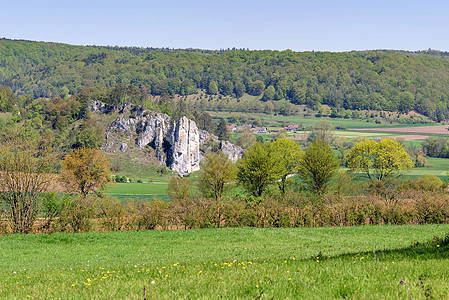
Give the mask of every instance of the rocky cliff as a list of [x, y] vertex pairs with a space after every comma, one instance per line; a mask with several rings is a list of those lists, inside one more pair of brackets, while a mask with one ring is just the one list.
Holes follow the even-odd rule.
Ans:
[[[199, 170], [202, 153], [201, 148], [205, 151], [209, 147], [202, 147], [205, 144], [215, 143], [234, 162], [243, 155], [243, 150], [227, 141], [221, 141], [214, 135], [202, 130], [198, 130], [195, 122], [185, 117], [183, 117], [177, 121], [173, 121], [168, 115], [144, 110], [137, 106], [126, 106], [121, 109], [121, 114], [108, 128], [106, 134], [106, 140], [103, 150], [114, 152], [125, 152], [132, 148], [143, 149], [148, 146], [154, 149], [156, 157], [161, 164], [165, 164], [169, 168], [183, 175]], [[90, 110], [99, 112], [107, 109], [96, 101]]]

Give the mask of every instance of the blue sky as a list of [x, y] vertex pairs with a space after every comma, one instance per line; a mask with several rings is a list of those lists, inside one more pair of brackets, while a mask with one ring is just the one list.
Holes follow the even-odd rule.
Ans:
[[0, 0], [0, 37], [44, 41], [59, 42], [81, 45], [113, 45], [126, 46], [217, 49], [224, 48], [275, 49], [279, 50], [290, 49], [296, 51], [343, 51], [373, 49], [423, 50], [428, 48], [449, 51], [449, 0], [382, 0], [378, 1], [352, 0], [313, 0], [309, 1], [265, 0], [222, 0], [218, 1], [190, 0], [183, 1], [171, 0], [150, 1], [136, 0], [121, 1], [85, 0], [40, 0]]

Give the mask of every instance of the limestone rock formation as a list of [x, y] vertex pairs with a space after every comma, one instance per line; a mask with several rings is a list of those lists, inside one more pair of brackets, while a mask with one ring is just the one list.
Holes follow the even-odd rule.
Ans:
[[180, 173], [188, 173], [199, 170], [199, 164], [200, 160], [199, 151], [199, 132], [195, 122], [183, 116], [178, 122], [174, 122], [166, 136], [166, 140], [170, 145], [167, 150], [167, 159], [166, 163], [169, 168]]
[[[138, 149], [144, 149], [147, 145], [155, 150], [155, 155], [161, 164], [165, 164], [169, 168], [183, 175], [199, 170], [199, 165], [201, 158], [200, 146], [207, 143], [215, 143], [234, 162], [244, 154], [242, 149], [226, 141], [219, 141], [216, 136], [203, 130], [198, 130], [195, 122], [185, 117], [183, 117], [177, 121], [173, 121], [169, 116], [161, 113], [147, 111], [137, 106], [128, 106], [123, 109], [129, 111], [128, 117], [124, 117], [125, 113], [118, 117], [109, 127], [106, 134], [106, 141], [102, 150], [116, 152], [118, 151], [125, 152], [134, 147]], [[96, 103], [95, 107], [102, 107]], [[123, 141], [125, 139], [130, 142]]]
[[244, 150], [240, 147], [233, 144], [228, 141], [221, 141], [220, 144], [220, 149], [223, 153], [227, 155], [230, 160], [234, 163], [238, 161], [237, 160], [243, 157]]
[[98, 112], [107, 113], [111, 110], [110, 109], [106, 104], [102, 102], [97, 100], [98, 101], [92, 101], [89, 107], [91, 112]]

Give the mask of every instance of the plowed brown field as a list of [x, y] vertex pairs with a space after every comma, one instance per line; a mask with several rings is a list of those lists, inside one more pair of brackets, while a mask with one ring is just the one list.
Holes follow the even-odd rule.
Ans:
[[434, 134], [449, 135], [449, 133], [448, 129], [449, 125], [440, 125], [438, 126], [431, 126], [415, 127], [393, 128], [379, 128], [357, 129], [349, 129], [353, 131], [378, 132], [398, 133], [417, 134], [423, 135], [428, 134]]

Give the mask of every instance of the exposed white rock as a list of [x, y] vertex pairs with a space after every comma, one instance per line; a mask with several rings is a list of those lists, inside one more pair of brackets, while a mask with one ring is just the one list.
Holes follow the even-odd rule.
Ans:
[[[242, 157], [243, 150], [239, 147], [225, 141], [220, 142], [216, 136], [203, 130], [198, 130], [195, 122], [183, 116], [180, 120], [173, 122], [169, 116], [161, 113], [147, 111], [135, 106], [128, 106], [123, 109], [130, 109], [131, 117], [120, 116], [109, 127], [106, 134], [106, 142], [102, 149], [114, 152], [118, 151], [125, 152], [131, 147], [129, 143], [124, 143], [123, 138], [128, 140], [134, 139], [136, 148], [143, 149], [148, 145], [155, 150], [155, 154], [160, 163], [183, 175], [199, 170], [199, 164], [201, 159], [200, 152], [200, 145], [211, 141], [215, 143], [220, 143], [219, 147], [224, 153], [228, 155], [233, 162]], [[98, 103], [95, 107], [102, 107]]]
[[123, 154], [124, 153], [127, 151], [128, 147], [129, 146], [125, 143], [122, 143], [121, 148], [120, 146], [120, 150]]
[[107, 113], [111, 110], [110, 109], [106, 104], [102, 102], [97, 100], [98, 101], [92, 101], [90, 105], [90, 111], [93, 112], [98, 112]]
[[223, 153], [227, 155], [230, 160], [234, 163], [238, 161], [237, 160], [243, 157], [244, 150], [240, 147], [233, 144], [228, 141], [221, 141], [220, 145], [220, 149]]
[[166, 139], [170, 146], [167, 152], [167, 165], [169, 168], [182, 174], [199, 170], [199, 164], [200, 160], [199, 153], [199, 132], [195, 122], [184, 116], [178, 121], [174, 123], [167, 134]]

